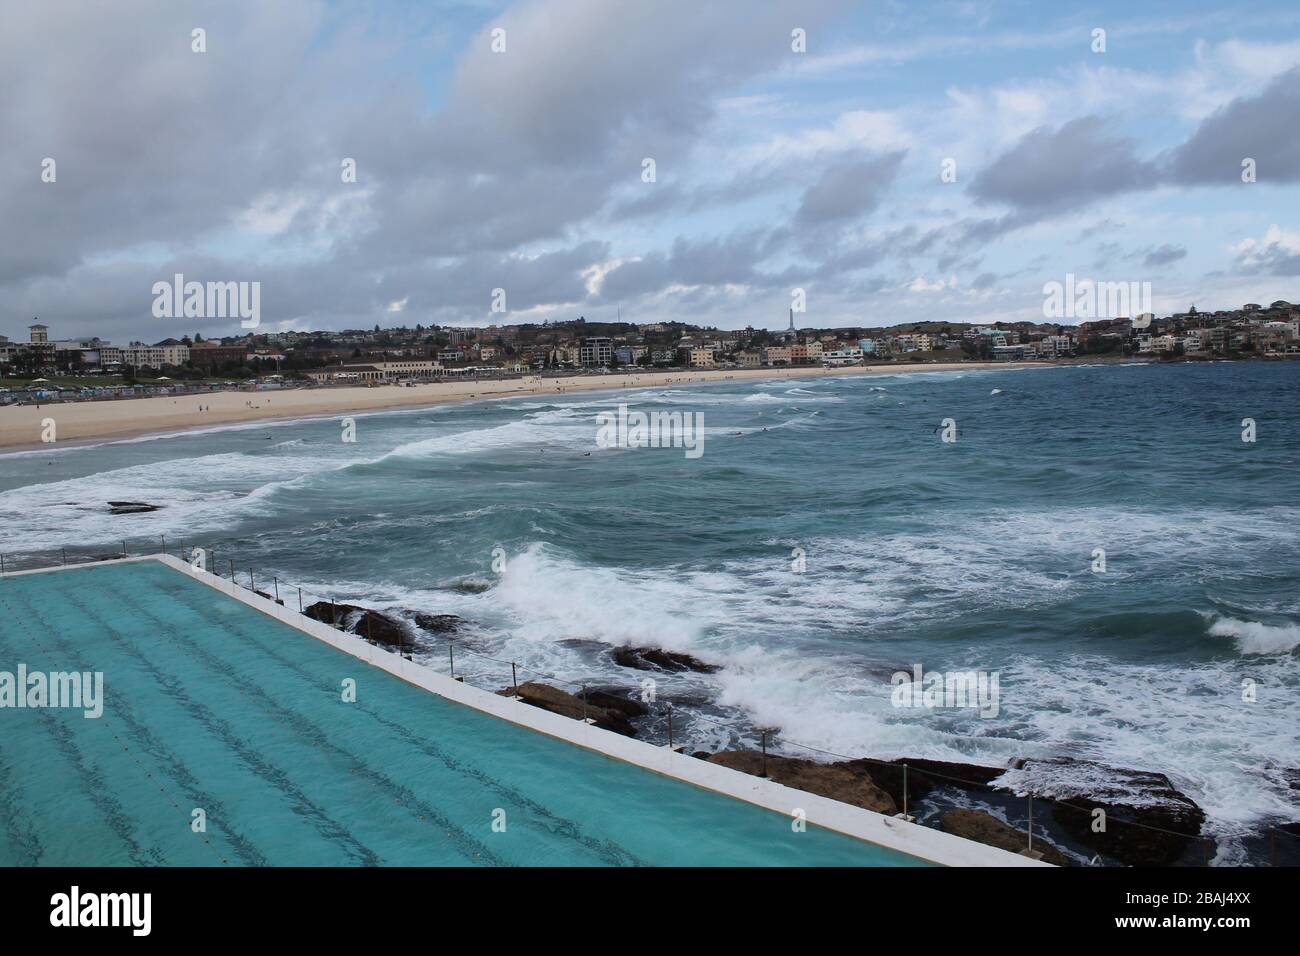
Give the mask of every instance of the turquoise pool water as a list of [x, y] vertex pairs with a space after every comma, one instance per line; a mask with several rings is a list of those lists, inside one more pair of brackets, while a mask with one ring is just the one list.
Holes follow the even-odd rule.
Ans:
[[[328, 647], [155, 561], [0, 578], [0, 671], [102, 671], [105, 709], [99, 720], [68, 709], [0, 709], [0, 865], [918, 865], [920, 860], [813, 827], [794, 834], [788, 818], [587, 751], [437, 697]], [[347, 677], [357, 681], [357, 702], [344, 704], [340, 688]], [[195, 807], [206, 812], [206, 833], [190, 829]], [[492, 830], [503, 810], [505, 831]]]

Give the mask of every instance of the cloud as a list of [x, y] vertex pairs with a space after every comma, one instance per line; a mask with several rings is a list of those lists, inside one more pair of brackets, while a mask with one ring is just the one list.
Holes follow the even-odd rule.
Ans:
[[1163, 244], [1158, 247], [1147, 249], [1143, 255], [1143, 265], [1149, 267], [1157, 267], [1170, 264], [1186, 257], [1188, 252], [1185, 247], [1173, 244]]
[[1210, 184], [1241, 185], [1242, 163], [1247, 157], [1255, 160], [1258, 183], [1300, 181], [1300, 89], [1300, 68], [1294, 68], [1279, 75], [1258, 95], [1236, 99], [1205, 119], [1188, 139], [1172, 152], [1168, 160], [1169, 178], [1179, 184]]
[[824, 170], [818, 180], [804, 192], [794, 223], [799, 227], [816, 226], [854, 219], [876, 209], [896, 176], [905, 152], [899, 151], [880, 156], [871, 157], [834, 164]]
[[998, 203], [1018, 209], [1044, 213], [1077, 207], [1105, 197], [1154, 185], [1157, 177], [1153, 167], [1136, 156], [1134, 142], [1129, 138], [1107, 132], [1105, 121], [1100, 116], [1090, 115], [1069, 121], [1056, 129], [1041, 127], [1032, 131], [978, 174], [969, 187], [970, 194], [983, 203]]
[[1248, 274], [1265, 274], [1279, 276], [1300, 276], [1300, 232], [1291, 232], [1274, 224], [1269, 226], [1263, 238], [1259, 240], [1247, 238], [1234, 246], [1235, 263], [1239, 271]]

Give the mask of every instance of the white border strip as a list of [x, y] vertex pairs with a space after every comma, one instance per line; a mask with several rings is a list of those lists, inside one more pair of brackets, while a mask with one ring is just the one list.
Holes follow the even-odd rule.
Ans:
[[934, 863], [947, 866], [1046, 866], [1050, 864], [817, 795], [609, 731], [453, 679], [349, 633], [338, 630], [211, 573], [197, 570], [173, 555], [161, 554], [6, 573], [5, 577], [109, 564], [155, 560], [368, 664], [444, 698], [547, 735], [666, 776], [791, 817], [796, 808], [802, 809], [811, 824]]

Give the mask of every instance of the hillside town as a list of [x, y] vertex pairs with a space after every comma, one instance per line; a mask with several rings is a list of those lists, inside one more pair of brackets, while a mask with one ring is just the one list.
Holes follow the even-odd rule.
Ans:
[[181, 383], [227, 379], [233, 384], [253, 379], [320, 384], [357, 384], [532, 373], [617, 370], [621, 368], [762, 368], [932, 362], [1077, 360], [1111, 356], [1158, 360], [1300, 356], [1300, 306], [1277, 300], [1267, 306], [1249, 303], [1236, 310], [1201, 312], [1194, 307], [1169, 316], [1102, 319], [1072, 325], [1002, 321], [990, 326], [949, 322], [910, 323], [888, 327], [800, 328], [792, 311], [785, 330], [703, 328], [679, 322], [640, 324], [575, 320], [479, 327], [425, 326], [324, 331], [279, 331], [213, 338], [196, 335], [118, 346], [95, 337], [60, 339], [38, 320], [30, 325], [26, 342], [0, 335], [0, 378], [39, 383], [55, 377], [113, 377], [128, 384], [140, 379]]

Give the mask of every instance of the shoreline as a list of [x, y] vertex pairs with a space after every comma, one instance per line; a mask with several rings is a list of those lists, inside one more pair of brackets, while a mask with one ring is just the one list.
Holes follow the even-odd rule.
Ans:
[[[950, 371], [1057, 367], [1061, 362], [974, 362], [908, 366], [792, 367], [761, 369], [708, 369], [542, 378], [538, 376], [493, 380], [420, 383], [412, 388], [395, 385], [214, 392], [206, 394], [0, 407], [0, 450], [19, 452], [129, 440], [177, 435], [198, 429], [318, 419], [348, 414], [427, 408], [449, 403], [516, 397], [564, 394], [575, 391], [609, 391], [665, 385], [682, 386], [725, 381]], [[44, 418], [55, 420], [57, 442], [45, 443], [40, 440]]]

